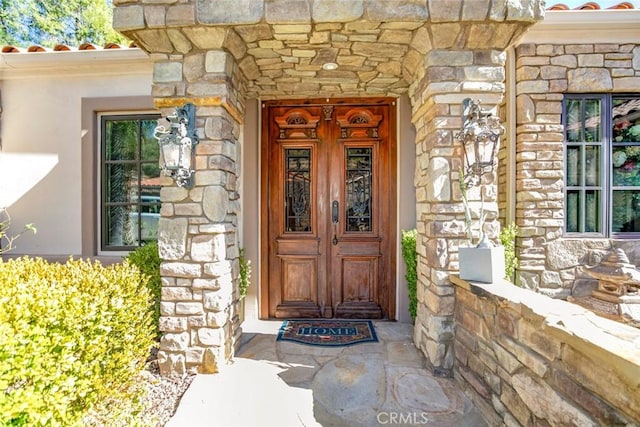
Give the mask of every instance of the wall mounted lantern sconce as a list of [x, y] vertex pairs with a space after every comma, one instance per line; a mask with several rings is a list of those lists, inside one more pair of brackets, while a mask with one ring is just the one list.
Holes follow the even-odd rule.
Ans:
[[165, 118], [170, 124], [168, 130], [165, 126], [159, 125], [154, 129], [154, 136], [158, 141], [160, 152], [161, 166], [164, 176], [171, 176], [179, 187], [191, 188], [193, 185], [193, 176], [195, 171], [192, 168], [194, 149], [199, 141], [195, 125], [195, 105], [188, 103], [181, 107], [176, 107], [174, 115], [171, 115]]
[[499, 148], [500, 137], [504, 132], [504, 127], [499, 123], [499, 119], [488, 111], [480, 109], [480, 101], [474, 102], [471, 98], [467, 98], [462, 101], [462, 116], [463, 122], [462, 129], [456, 136], [463, 146], [465, 169], [465, 179], [468, 185], [473, 186], [479, 184], [483, 175], [494, 171], [497, 161], [497, 152]]

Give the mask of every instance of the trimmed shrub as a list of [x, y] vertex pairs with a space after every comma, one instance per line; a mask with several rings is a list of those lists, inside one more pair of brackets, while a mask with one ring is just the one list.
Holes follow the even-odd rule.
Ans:
[[502, 227], [499, 237], [500, 241], [504, 248], [505, 258], [505, 278], [510, 281], [515, 283], [514, 280], [514, 274], [519, 265], [519, 261], [516, 255], [516, 250], [515, 246], [519, 228], [513, 221], [508, 227]]
[[83, 417], [100, 418], [100, 414], [107, 414], [111, 425], [136, 425], [135, 414], [141, 407], [140, 397], [144, 391], [137, 381], [153, 343], [152, 315], [149, 310], [150, 295], [146, 287], [146, 280], [135, 266], [126, 263], [105, 267], [97, 262], [70, 260], [64, 264], [48, 263], [44, 260], [25, 257], [0, 263], [0, 383], [0, 425], [7, 426], [39, 425], [62, 426], [84, 425]]
[[411, 317], [415, 320], [417, 313], [417, 252], [416, 248], [417, 236], [417, 230], [413, 229], [414, 230], [402, 230], [402, 240], [401, 244], [402, 248], [402, 255], [405, 263], [406, 269], [405, 277], [407, 281], [409, 304], [409, 310]]
[[239, 286], [240, 298], [246, 297], [251, 282], [251, 276], [252, 272], [251, 261], [246, 258], [244, 248], [240, 248], [239, 255]]
[[152, 304], [153, 320], [155, 327], [155, 335], [158, 340], [161, 335], [159, 328], [160, 307], [162, 287], [160, 272], [160, 260], [157, 242], [150, 242], [138, 248], [124, 258], [137, 267], [143, 274], [147, 276], [148, 280], [146, 281], [147, 287], [153, 299]]

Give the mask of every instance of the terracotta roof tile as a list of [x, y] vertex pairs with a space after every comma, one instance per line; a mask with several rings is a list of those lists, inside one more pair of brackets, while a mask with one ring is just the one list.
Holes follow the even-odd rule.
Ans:
[[60, 51], [69, 51], [73, 49], [67, 45], [63, 44], [58, 44], [54, 46], [53, 51], [59, 52]]
[[108, 43], [103, 46], [101, 46], [91, 43], [84, 43], [77, 47], [70, 46], [65, 44], [56, 44], [53, 48], [49, 48], [38, 45], [32, 45], [25, 48], [11, 45], [6, 45], [1, 47], [1, 53], [26, 53], [49, 52], [83, 51], [101, 50], [124, 49], [122, 50], [139, 48], [134, 41], [127, 44]]
[[24, 50], [26, 49], [16, 47], [14, 46], [8, 45], [2, 47], [2, 53], [18, 53], [26, 51]]
[[85, 50], [96, 50], [98, 46], [92, 43], [82, 43], [77, 49], [82, 51]]
[[[576, 7], [572, 8], [563, 3], [554, 4], [547, 8], [547, 10], [554, 11], [575, 10], [573, 11], [588, 10], [602, 10], [603, 8], [599, 3], [594, 1], [595, 2], [586, 2], [583, 4]], [[614, 10], [624, 10], [635, 9], [635, 7], [632, 3], [628, 2], [620, 2], [620, 3], [606, 7], [603, 9]]]
[[46, 52], [52, 50], [39, 45], [33, 45], [27, 48], [27, 52]]
[[624, 2], [613, 6], [608, 7], [608, 9], [623, 9], [621, 10], [635, 9], [634, 5], [628, 2]]

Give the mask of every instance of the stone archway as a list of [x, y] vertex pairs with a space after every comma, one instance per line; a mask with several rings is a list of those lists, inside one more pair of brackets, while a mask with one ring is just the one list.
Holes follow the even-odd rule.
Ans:
[[[162, 260], [163, 293], [161, 327], [165, 333], [159, 354], [163, 373], [182, 373], [188, 370], [214, 372], [231, 357], [239, 334], [237, 278], [238, 272], [238, 151], [246, 99], [409, 95], [412, 103], [412, 120], [416, 128], [416, 184], [419, 267], [419, 307], [413, 339], [437, 372], [448, 373], [453, 365], [453, 289], [447, 275], [457, 269], [457, 241], [463, 238], [463, 216], [455, 184], [461, 155], [452, 135], [460, 126], [460, 103], [465, 97], [480, 98], [486, 107], [503, 103], [505, 51], [531, 25], [543, 17], [543, 1], [469, 0], [194, 0], [178, 3], [174, 0], [147, 2], [140, 0], [115, 0], [114, 27], [137, 43], [154, 61], [154, 82], [152, 90], [156, 106], [165, 114], [187, 101], [195, 104], [201, 143], [197, 146], [195, 187], [191, 190], [175, 187], [168, 178], [161, 194], [163, 203], [159, 242]], [[338, 70], [323, 70], [324, 63], [337, 63]], [[497, 213], [497, 203], [489, 203], [484, 207]], [[484, 200], [495, 200], [495, 187]], [[493, 215], [493, 228], [497, 234], [497, 215]]]

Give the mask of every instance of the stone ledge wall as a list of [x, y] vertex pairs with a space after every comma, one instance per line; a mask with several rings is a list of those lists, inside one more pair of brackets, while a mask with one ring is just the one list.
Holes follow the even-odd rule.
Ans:
[[455, 378], [463, 387], [490, 425], [524, 426], [539, 425], [635, 425], [640, 419], [640, 330], [626, 325], [602, 318], [574, 304], [550, 298], [505, 282], [490, 284], [472, 284], [452, 275], [451, 280], [455, 284], [456, 306], [455, 310], [456, 328], [454, 344], [455, 354]]
[[[516, 221], [521, 230], [518, 242], [519, 270], [516, 275], [516, 283], [554, 297], [567, 297], [575, 278], [579, 276], [579, 266], [590, 258], [597, 259], [598, 255], [587, 255], [589, 249], [606, 249], [617, 243], [600, 239], [564, 239], [564, 139], [562, 121], [562, 103], [565, 93], [583, 93], [640, 92], [640, 44], [578, 44], [562, 45], [540, 44], [522, 44], [516, 48], [516, 113], [517, 117], [516, 140]], [[639, 262], [638, 256], [626, 251], [632, 262]]]

